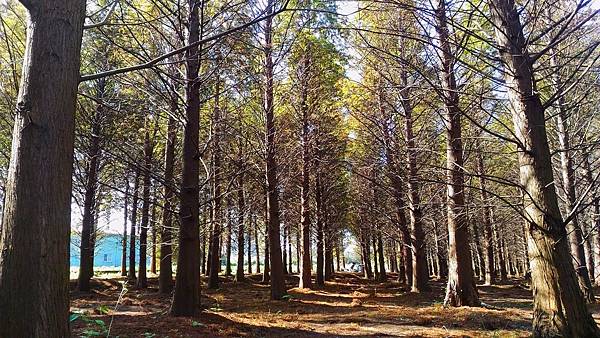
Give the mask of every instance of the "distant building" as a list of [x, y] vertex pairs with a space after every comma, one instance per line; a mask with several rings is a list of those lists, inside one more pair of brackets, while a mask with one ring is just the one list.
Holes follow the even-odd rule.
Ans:
[[[94, 267], [121, 267], [122, 247], [122, 235], [118, 234], [100, 234], [96, 240], [94, 260]], [[78, 235], [71, 233], [70, 254], [70, 267], [79, 267], [80, 261], [80, 240]], [[139, 261], [139, 239], [136, 242], [136, 265]], [[127, 262], [129, 262], [129, 246], [127, 249]], [[150, 263], [150, 257], [147, 260], [148, 267]], [[149, 245], [148, 249], [148, 253], [150, 253], [151, 248]]]

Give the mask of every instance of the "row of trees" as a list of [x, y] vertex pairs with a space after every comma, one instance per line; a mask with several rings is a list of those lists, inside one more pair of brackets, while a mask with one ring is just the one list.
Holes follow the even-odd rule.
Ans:
[[[149, 254], [153, 271], [157, 265], [161, 293], [174, 293], [171, 314], [187, 316], [199, 312], [201, 274], [208, 275], [208, 288], [219, 288], [219, 273], [232, 274], [232, 258], [236, 263], [235, 280], [242, 282], [246, 272], [262, 272], [274, 299], [281, 299], [286, 293], [285, 273], [299, 272], [301, 288], [313, 288], [313, 259], [317, 285], [323, 285], [343, 263], [350, 236], [356, 239], [365, 277], [384, 281], [392, 271], [415, 292], [429, 291], [429, 277], [448, 278], [445, 304], [452, 306], [480, 306], [475, 277], [488, 284], [505, 281], [509, 274], [530, 277], [534, 296], [534, 336], [600, 336], [585, 303], [593, 301], [592, 284], [598, 282], [600, 257], [598, 173], [597, 58], [597, 21], [588, 1], [551, 3], [542, 0], [520, 5], [508, 0], [456, 3], [361, 1], [341, 11], [332, 2], [284, 3], [269, 0], [264, 3], [143, 1], [138, 3], [100, 2], [86, 5], [76, 1], [21, 0], [22, 6], [9, 1], [3, 9], [2, 86], [1, 125], [13, 125], [12, 139], [5, 127], [0, 136], [0, 177], [3, 208], [0, 265], [0, 308], [15, 316], [0, 316], [0, 336], [68, 335], [68, 237], [71, 204], [81, 210], [79, 290], [89, 291], [95, 245], [102, 234], [102, 217], [120, 209], [123, 214], [123, 273], [137, 288], [147, 287], [146, 258]], [[253, 251], [257, 270], [252, 270]]]

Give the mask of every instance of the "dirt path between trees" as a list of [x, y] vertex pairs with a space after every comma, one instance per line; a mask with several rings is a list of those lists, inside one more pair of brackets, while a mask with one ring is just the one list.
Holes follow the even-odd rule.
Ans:
[[[110, 326], [110, 337], [341, 337], [345, 336], [354, 337], [529, 337], [531, 310], [531, 292], [515, 280], [505, 285], [479, 287], [480, 296], [487, 308], [443, 308], [442, 303], [445, 288], [442, 282], [434, 281], [432, 292], [422, 294], [407, 293], [406, 287], [395, 282], [393, 274], [389, 282], [379, 283], [368, 281], [353, 273], [338, 273], [325, 287], [313, 290], [303, 290], [296, 288], [298, 277], [288, 276], [289, 298], [284, 301], [269, 301], [269, 287], [260, 283], [261, 276], [255, 274], [245, 283], [235, 283], [229, 278], [223, 278], [220, 290], [202, 289], [203, 312], [195, 318], [173, 318], [168, 315], [170, 297], [159, 295], [155, 277], [149, 280], [150, 287], [145, 290], [123, 290], [122, 279], [93, 279], [94, 292], [87, 294], [72, 292], [72, 337], [106, 336]], [[595, 318], [600, 309], [594, 305]]]

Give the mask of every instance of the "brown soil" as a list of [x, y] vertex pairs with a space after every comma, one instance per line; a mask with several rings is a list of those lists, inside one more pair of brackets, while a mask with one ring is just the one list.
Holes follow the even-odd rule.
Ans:
[[[175, 318], [168, 315], [170, 297], [158, 294], [157, 279], [149, 279], [149, 289], [123, 291], [123, 279], [94, 279], [92, 293], [72, 292], [71, 310], [82, 315], [72, 322], [72, 337], [84, 337], [97, 335], [106, 337], [110, 325], [110, 337], [269, 337], [380, 337], [385, 336], [412, 337], [529, 337], [531, 313], [531, 292], [517, 281], [504, 285], [479, 287], [480, 296], [486, 308], [446, 308], [442, 306], [444, 284], [434, 280], [432, 292], [421, 294], [412, 294], [403, 286], [394, 281], [379, 283], [368, 281], [353, 273], [340, 273], [324, 287], [313, 290], [304, 290], [296, 288], [298, 277], [288, 276], [289, 299], [282, 301], [269, 301], [269, 286], [259, 283], [261, 276], [255, 274], [245, 283], [234, 283], [231, 278], [223, 278], [220, 290], [202, 289], [202, 311], [196, 318]], [[593, 312], [599, 312], [600, 308], [594, 307]]]

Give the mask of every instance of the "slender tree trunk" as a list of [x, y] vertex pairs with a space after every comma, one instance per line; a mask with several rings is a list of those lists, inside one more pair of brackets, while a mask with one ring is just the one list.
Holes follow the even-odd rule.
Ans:
[[284, 225], [283, 230], [283, 236], [282, 255], [282, 262], [284, 270], [284, 274], [288, 275], [288, 270], [287, 268], [288, 264], [287, 247], [288, 243], [287, 242], [287, 235], [289, 227]]
[[150, 266], [150, 270], [152, 274], [156, 274], [157, 270], [156, 257], [157, 259], [157, 242], [156, 213], [156, 209], [157, 197], [155, 196], [153, 201], [151, 214], [151, 218], [150, 225], [152, 229], [151, 235], [152, 235], [151, 261]]
[[430, 289], [428, 284], [429, 274], [427, 267], [426, 255], [427, 249], [425, 239], [425, 234], [423, 230], [421, 205], [420, 198], [420, 189], [417, 165], [417, 149], [413, 129], [412, 106], [408, 86], [407, 75], [405, 72], [402, 76], [404, 89], [401, 92], [402, 104], [405, 115], [404, 133], [407, 151], [408, 194], [410, 222], [410, 229], [412, 253], [412, 285], [411, 292], [418, 292], [427, 291]]
[[[577, 202], [575, 188], [575, 172], [573, 166], [570, 141], [564, 95], [561, 95], [558, 100], [558, 113], [556, 117], [558, 129], [558, 138], [560, 147], [561, 171], [563, 187], [565, 194], [566, 213], [570, 214]], [[567, 226], [568, 237], [572, 259], [578, 279], [580, 287], [587, 302], [591, 303], [595, 302], [592, 285], [587, 267], [582, 232], [577, 216], [574, 216]], [[562, 87], [559, 70], [557, 70], [553, 78], [554, 82], [554, 87], [558, 90]], [[555, 55], [554, 54], [551, 59], [556, 67]]]
[[[270, 252], [269, 248], [270, 246], [268, 229], [264, 229], [266, 230], [265, 234], [265, 242], [264, 261], [264, 265], [262, 282], [267, 284], [270, 280]], [[265, 223], [267, 223], [266, 227], [268, 228], [268, 222]]]
[[[592, 196], [593, 201], [592, 201], [591, 230], [591, 237], [589, 241], [593, 242], [593, 255], [594, 269], [595, 273], [594, 276], [594, 280], [596, 285], [600, 285], [600, 201]], [[589, 156], [586, 152], [584, 155], [584, 162], [585, 178], [589, 186], [594, 184], [592, 169], [590, 163]]]
[[230, 198], [227, 198], [227, 224], [226, 247], [226, 254], [225, 275], [230, 277], [232, 272], [231, 268], [231, 264], [232, 242], [232, 235], [233, 227], [232, 229], [233, 217], [231, 211], [232, 207]]
[[272, 17], [270, 16], [273, 12], [273, 0], [268, 0], [265, 15], [269, 16], [265, 21], [265, 30], [264, 28], [265, 42], [264, 50], [265, 58], [265, 82], [264, 105], [266, 117], [266, 172], [267, 190], [268, 228], [268, 233], [269, 245], [271, 249], [270, 256], [271, 280], [271, 299], [278, 300], [282, 298], [286, 292], [281, 253], [280, 236], [279, 201], [276, 152], [275, 145], [275, 134], [276, 132], [274, 120], [273, 95], [273, 68], [274, 68], [272, 56]]
[[220, 79], [217, 78], [215, 92], [215, 105], [213, 115], [213, 134], [212, 138], [213, 144], [213, 171], [212, 175], [213, 183], [213, 204], [211, 224], [212, 225], [210, 245], [210, 268], [208, 284], [208, 288], [216, 290], [219, 286], [219, 275], [221, 263], [220, 260], [221, 256], [219, 243], [221, 235], [222, 212], [221, 207], [222, 193], [221, 189], [222, 163], [220, 144], [221, 138], [221, 111], [219, 99], [220, 99]]
[[255, 245], [256, 258], [256, 262], [257, 266], [256, 273], [260, 274], [261, 273], [260, 262], [260, 255], [259, 236], [257, 224], [256, 215], [254, 215], [253, 221], [254, 225]]
[[[102, 135], [101, 121], [103, 113], [103, 108], [102, 104], [98, 104], [91, 119], [89, 158], [88, 166], [86, 169], [86, 183], [84, 201], [84, 207], [80, 248], [80, 265], [78, 279], [78, 289], [81, 291], [90, 291], [90, 279], [93, 275], [94, 255], [94, 242], [92, 238], [94, 235], [94, 221], [96, 217], [97, 209], [96, 199], [99, 173], [100, 169], [101, 143], [101, 133]], [[96, 98], [101, 102], [105, 94], [105, 79], [99, 79], [96, 85]]]
[[147, 124], [145, 133], [144, 150], [143, 186], [143, 190], [142, 194], [143, 198], [142, 203], [142, 213], [140, 227], [140, 243], [139, 258], [138, 277], [136, 285], [139, 288], [147, 288], [147, 249], [150, 205], [151, 173], [153, 146], [150, 140], [149, 126]]
[[488, 190], [483, 158], [481, 146], [478, 143], [477, 156], [477, 175], [478, 173], [481, 192], [481, 197], [483, 205], [483, 225], [485, 245], [484, 244], [485, 253], [484, 251], [485, 263], [485, 284], [490, 285], [494, 283], [496, 278], [496, 274], [494, 257], [491, 216], [491, 202], [488, 196]]
[[299, 284], [299, 288], [312, 288], [311, 276], [312, 264], [310, 255], [311, 243], [310, 239], [311, 235], [310, 205], [309, 196], [310, 189], [309, 152], [309, 138], [308, 93], [308, 80], [310, 64], [310, 48], [308, 45], [301, 61], [301, 105], [300, 109], [302, 116], [302, 132], [301, 136], [302, 158], [302, 173], [301, 196], [301, 219], [300, 223], [302, 236], [302, 261]]
[[[235, 281], [239, 282], [245, 279], [244, 276], [244, 245], [245, 239], [244, 235], [245, 229], [245, 219], [244, 215], [246, 206], [245, 205], [244, 184], [243, 163], [241, 147], [240, 148], [240, 154], [239, 158], [240, 164], [240, 173], [238, 176], [238, 189], [237, 193], [238, 213], [237, 225], [238, 223], [237, 242], [237, 265], [236, 270]], [[250, 247], [250, 243], [248, 243], [248, 247]], [[250, 262], [250, 257], [248, 258], [249, 262]]]
[[129, 261], [128, 282], [133, 285], [136, 281], [136, 233], [138, 204], [139, 186], [140, 174], [140, 170], [141, 169], [137, 168], [134, 180], [134, 190], [132, 202], [131, 223], [129, 241]]
[[474, 279], [471, 261], [471, 254], [468, 243], [469, 238], [468, 227], [464, 207], [464, 185], [463, 152], [458, 90], [454, 73], [454, 60], [450, 45], [446, 14], [446, 6], [444, 0], [440, 0], [435, 12], [436, 20], [436, 29], [440, 42], [442, 70], [442, 87], [444, 91], [444, 103], [446, 111], [445, 121], [447, 134], [447, 183], [448, 197], [447, 202], [449, 246], [448, 254], [449, 262], [449, 269], [447, 289], [444, 304], [454, 306], [479, 306], [480, 302]]
[[288, 225], [287, 238], [287, 242], [288, 258], [289, 256], [288, 263], [288, 270], [291, 275], [292, 272], [292, 247], [291, 238], [292, 240], [291, 233], [291, 229]]
[[377, 247], [379, 258], [379, 281], [383, 282], [387, 280], [386, 267], [385, 269], [384, 252], [382, 236], [381, 232], [378, 229], [377, 243]]
[[[200, 301], [200, 273], [199, 216], [199, 125], [200, 98], [199, 93], [200, 83], [198, 79], [201, 47], [196, 46], [186, 50], [186, 101], [184, 135], [183, 140], [182, 179], [180, 193], [180, 223], [178, 239], [179, 243], [175, 291], [171, 308], [171, 314], [175, 316], [192, 316], [198, 312]], [[188, 0], [188, 45], [198, 42], [202, 35], [203, 0]]]
[[437, 262], [439, 265], [438, 269], [439, 273], [438, 278], [446, 278], [448, 275], [448, 271], [447, 258], [445, 253], [446, 249], [446, 245], [441, 245], [442, 243], [446, 243], [446, 241], [441, 239], [440, 237], [438, 223], [434, 221], [433, 227], [434, 229], [434, 237], [436, 257]]
[[[252, 236], [252, 227], [248, 227], [247, 238], [248, 236], [248, 245], [247, 254], [248, 274], [252, 274], [252, 253], [251, 255], [252, 247], [252, 240], [251, 242]], [[252, 220], [252, 215], [250, 215], [250, 216]]]
[[167, 135], [165, 147], [165, 155], [164, 164], [165, 168], [164, 177], [164, 206], [162, 216], [160, 255], [159, 288], [159, 292], [163, 294], [169, 294], [173, 289], [172, 266], [172, 253], [173, 215], [174, 181], [173, 176], [175, 160], [175, 150], [177, 134], [177, 127], [176, 122], [173, 116], [178, 110], [178, 100], [174, 83], [171, 95], [170, 109], [172, 113], [169, 116], [167, 123]]
[[129, 190], [129, 180], [128, 175], [129, 174], [125, 173], [125, 191], [123, 200], [124, 200], [124, 218], [123, 233], [122, 244], [121, 267], [121, 276], [127, 276], [127, 238], [128, 240], [127, 229], [128, 223], [127, 221], [129, 216], [128, 212]]
[[40, 1], [21, 0], [28, 10], [27, 23], [27, 37], [13, 132], [11, 156], [6, 181], [0, 241], [0, 308], [3, 314], [0, 318], [0, 337], [69, 337], [69, 240], [76, 97], [79, 72], [81, 39], [85, 14], [85, 2], [72, 0]]
[[534, 85], [533, 63], [526, 48], [526, 42], [516, 6], [513, 0], [489, 0], [492, 16], [496, 31], [496, 39], [505, 68], [505, 77], [508, 89], [508, 96], [511, 104], [515, 133], [520, 143], [519, 158], [521, 185], [526, 189], [527, 193], [524, 197], [525, 210], [529, 224], [528, 235], [528, 248], [532, 273], [532, 286], [534, 297], [533, 320], [533, 337], [600, 337], [600, 332], [587, 308], [585, 300], [579, 286], [570, 257], [565, 225], [559, 210], [552, 170], [551, 158], [545, 126], [544, 110]]
[[319, 287], [324, 285], [324, 235], [322, 202], [322, 179], [320, 173], [317, 168], [317, 175], [315, 187], [316, 214], [317, 218], [316, 223], [316, 232], [317, 246], [316, 255], [317, 253], [316, 262], [316, 283]]

